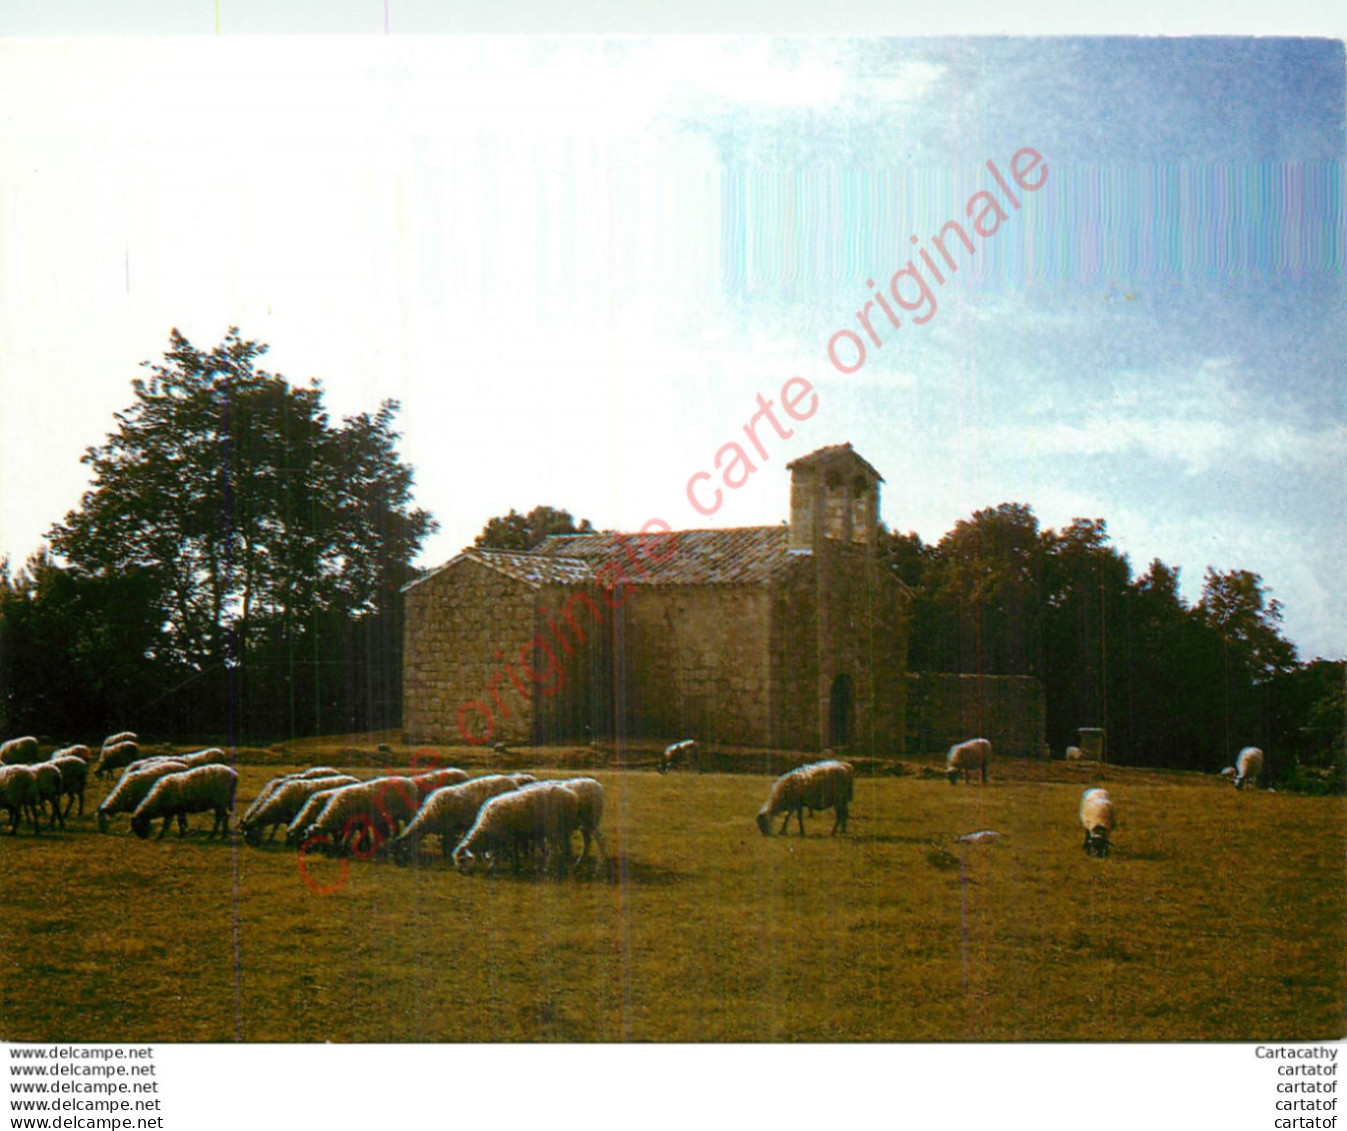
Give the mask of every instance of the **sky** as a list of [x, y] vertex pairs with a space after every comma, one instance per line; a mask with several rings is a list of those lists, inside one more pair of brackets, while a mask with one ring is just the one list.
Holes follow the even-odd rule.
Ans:
[[[207, 350], [232, 327], [270, 346], [264, 365], [298, 383], [320, 377], [334, 417], [399, 400], [400, 453], [416, 470], [415, 500], [440, 522], [417, 564], [436, 567], [472, 541], [489, 517], [546, 503], [618, 530], [661, 518], [675, 528], [777, 524], [788, 515], [788, 461], [847, 440], [883, 474], [882, 520], [932, 542], [979, 508], [1026, 502], [1047, 528], [1099, 517], [1138, 575], [1156, 558], [1180, 569], [1183, 594], [1195, 602], [1207, 567], [1260, 573], [1302, 658], [1347, 656], [1340, 547], [1347, 541], [1347, 404], [1343, 270], [1344, 55], [1340, 41], [1290, 38], [674, 36], [232, 38], [0, 39], [0, 98], [23, 111], [0, 116], [0, 547], [17, 567], [88, 488], [81, 454], [111, 431], [144, 361], [160, 359], [173, 327]], [[757, 427], [765, 456], [745, 439], [744, 425], [795, 376], [810, 383], [818, 407], [808, 418]], [[698, 513], [685, 489], [699, 470], [724, 490], [715, 514]], [[731, 441], [749, 452], [754, 470], [738, 488], [722, 481]], [[971, 254], [951, 235], [954, 271], [931, 241], [952, 220], [970, 230]], [[987, 192], [1005, 213], [974, 231]]]

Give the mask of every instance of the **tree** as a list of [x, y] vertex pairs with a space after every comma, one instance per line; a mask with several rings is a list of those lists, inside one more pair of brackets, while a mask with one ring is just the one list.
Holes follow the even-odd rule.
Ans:
[[163, 628], [163, 661], [198, 674], [217, 673], [205, 706], [218, 717], [230, 710], [258, 726], [264, 700], [288, 699], [290, 728], [307, 729], [318, 721], [308, 708], [322, 701], [321, 681], [296, 699], [297, 667], [341, 663], [329, 646], [343, 621], [395, 615], [397, 591], [412, 575], [410, 561], [435, 525], [428, 513], [411, 507], [412, 471], [396, 457], [395, 401], [384, 401], [375, 415], [359, 414], [334, 427], [323, 409], [321, 383], [300, 387], [255, 365], [268, 346], [245, 340], [231, 327], [221, 346], [203, 353], [174, 329], [163, 364], [149, 365], [151, 376], [133, 381], [136, 402], [116, 416], [117, 429], [84, 456], [95, 476], [79, 507], [49, 532], [53, 549], [82, 580], [136, 572], [150, 581], [150, 602]]
[[537, 506], [526, 515], [521, 515], [512, 508], [506, 516], [491, 518], [474, 541], [477, 547], [528, 552], [552, 534], [580, 534], [593, 532], [589, 519], [581, 519], [578, 527], [569, 512], [546, 506]]

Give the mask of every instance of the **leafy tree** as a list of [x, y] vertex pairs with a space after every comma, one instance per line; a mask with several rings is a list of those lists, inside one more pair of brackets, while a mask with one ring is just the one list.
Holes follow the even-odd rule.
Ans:
[[232, 327], [219, 347], [201, 352], [174, 329], [163, 364], [149, 365], [150, 377], [133, 381], [136, 402], [116, 416], [117, 428], [101, 446], [89, 448], [83, 460], [93, 468], [93, 485], [77, 508], [49, 532], [53, 549], [81, 581], [135, 574], [145, 579], [147, 601], [163, 630], [159, 662], [212, 678], [191, 693], [217, 719], [231, 712], [249, 726], [277, 713], [262, 704], [279, 696], [290, 703], [286, 730], [317, 725], [313, 709], [322, 699], [321, 680], [297, 693], [298, 667], [340, 664], [330, 647], [341, 623], [361, 618], [396, 618], [397, 590], [414, 575], [409, 562], [435, 524], [426, 512], [411, 507], [412, 471], [396, 457], [395, 400], [333, 426], [323, 408], [320, 382], [298, 387], [256, 365], [268, 346], [244, 339]]
[[491, 518], [474, 541], [477, 547], [507, 550], [526, 551], [531, 550], [549, 536], [555, 534], [579, 534], [592, 532], [593, 528], [588, 519], [581, 519], [578, 527], [569, 512], [545, 506], [537, 506], [526, 515], [521, 515], [512, 508], [506, 516]]
[[1006, 503], [976, 512], [970, 520], [960, 520], [935, 548], [925, 562], [914, 621], [914, 654], [910, 661], [915, 669], [969, 673], [1038, 674], [1041, 658], [1043, 548], [1036, 516], [1027, 505]]

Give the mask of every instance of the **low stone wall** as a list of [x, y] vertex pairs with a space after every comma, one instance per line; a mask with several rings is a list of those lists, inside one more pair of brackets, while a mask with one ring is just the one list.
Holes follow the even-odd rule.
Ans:
[[1043, 686], [1036, 678], [1025, 676], [985, 676], [933, 673], [913, 673], [908, 676], [906, 752], [913, 755], [946, 749], [957, 742], [974, 737], [988, 737], [997, 754], [1042, 757], [1046, 738], [1046, 710]]

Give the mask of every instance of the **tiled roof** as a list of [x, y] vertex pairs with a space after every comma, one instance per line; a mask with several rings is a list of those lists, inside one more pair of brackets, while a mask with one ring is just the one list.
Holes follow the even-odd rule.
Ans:
[[852, 449], [850, 442], [834, 445], [818, 449], [787, 464], [787, 469], [792, 470], [798, 467], [809, 467], [816, 463], [825, 462], [837, 456], [846, 454], [859, 463], [875, 476], [878, 481], [884, 482], [883, 478], [872, 465]]
[[570, 584], [594, 580], [594, 570], [589, 562], [572, 557], [554, 556], [541, 556], [535, 553], [469, 547], [439, 568], [428, 573], [403, 587], [404, 592], [431, 579], [461, 561], [472, 561], [522, 582], [535, 589], [547, 584]]
[[[614, 562], [628, 581], [635, 584], [764, 584], [792, 560], [788, 550], [788, 529], [783, 526], [676, 531], [671, 534], [638, 535], [609, 532], [581, 535], [555, 535], [548, 538], [533, 551], [534, 557], [578, 559], [593, 563], [595, 575], [606, 561]], [[624, 549], [623, 542], [644, 569], [638, 569]]]

